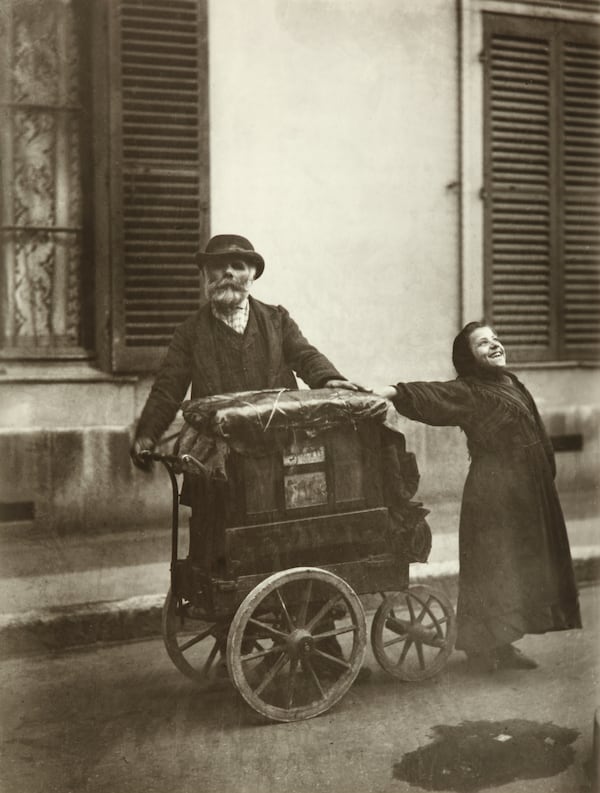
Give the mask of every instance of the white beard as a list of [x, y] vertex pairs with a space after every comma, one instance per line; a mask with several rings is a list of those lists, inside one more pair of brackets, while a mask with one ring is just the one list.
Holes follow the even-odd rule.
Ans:
[[247, 298], [249, 294], [252, 281], [250, 277], [245, 276], [233, 282], [225, 284], [206, 283], [206, 295], [209, 301], [214, 304], [220, 310], [226, 312], [231, 310], [242, 304]]
[[236, 289], [230, 286], [225, 287], [218, 287], [210, 294], [210, 301], [216, 305], [220, 310], [230, 310], [242, 304], [246, 298], [249, 290], [242, 290]]

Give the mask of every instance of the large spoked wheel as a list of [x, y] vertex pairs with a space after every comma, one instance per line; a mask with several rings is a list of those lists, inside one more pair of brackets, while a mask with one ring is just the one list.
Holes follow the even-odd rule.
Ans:
[[167, 653], [178, 670], [204, 688], [213, 688], [218, 684], [227, 681], [227, 672], [224, 660], [224, 655], [229, 624], [210, 621], [195, 611], [191, 604], [184, 602], [179, 609], [176, 599], [169, 590], [162, 610], [162, 634]]
[[292, 721], [311, 718], [327, 711], [347, 692], [359, 672], [366, 650], [366, 621], [361, 602], [351, 587], [341, 578], [325, 570], [308, 568], [294, 568], [273, 574], [254, 588], [239, 606], [230, 627], [227, 645], [227, 663], [231, 680], [249, 705], [257, 712], [274, 721]]
[[453, 650], [456, 639], [456, 621], [453, 607], [446, 596], [423, 586], [416, 586], [404, 592], [388, 596], [379, 607], [373, 619], [371, 637], [374, 654], [381, 667], [393, 677], [406, 681], [417, 681], [432, 677], [443, 668]]

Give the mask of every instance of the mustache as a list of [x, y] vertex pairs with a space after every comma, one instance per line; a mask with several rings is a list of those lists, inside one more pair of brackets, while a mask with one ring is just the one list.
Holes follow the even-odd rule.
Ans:
[[230, 289], [236, 292], [245, 292], [247, 288], [247, 283], [241, 283], [232, 279], [223, 279], [219, 281], [208, 285], [209, 292], [221, 291], [219, 290]]

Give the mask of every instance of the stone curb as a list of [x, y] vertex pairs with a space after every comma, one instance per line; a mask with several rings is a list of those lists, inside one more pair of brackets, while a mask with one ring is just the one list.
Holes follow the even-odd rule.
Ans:
[[[165, 594], [155, 594], [120, 600], [34, 610], [0, 616], [0, 660], [35, 653], [52, 652], [110, 642], [120, 642], [157, 636], [161, 635], [161, 615]], [[451, 597], [455, 597], [458, 577], [458, 563], [453, 561], [414, 565], [410, 577], [411, 584], [425, 584], [443, 591]], [[595, 547], [579, 547], [573, 561], [577, 583], [600, 581], [600, 549]], [[376, 609], [380, 602], [380, 597], [373, 595], [362, 597], [366, 610]]]
[[135, 597], [118, 601], [107, 601], [70, 606], [42, 609], [0, 616], [0, 659], [38, 652], [54, 651], [106, 642], [116, 642], [151, 637], [161, 633], [161, 613], [165, 595], [161, 594]]

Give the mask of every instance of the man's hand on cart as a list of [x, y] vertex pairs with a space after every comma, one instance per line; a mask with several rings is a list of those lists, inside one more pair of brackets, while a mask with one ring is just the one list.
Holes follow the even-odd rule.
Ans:
[[142, 471], [149, 472], [152, 468], [152, 459], [151, 455], [156, 445], [152, 439], [145, 437], [139, 437], [134, 440], [130, 450], [130, 456], [134, 465]]
[[326, 382], [323, 387], [325, 388], [340, 389], [345, 389], [354, 391], [370, 393], [371, 389], [366, 388], [360, 384], [347, 380], [339, 379], [331, 379]]

